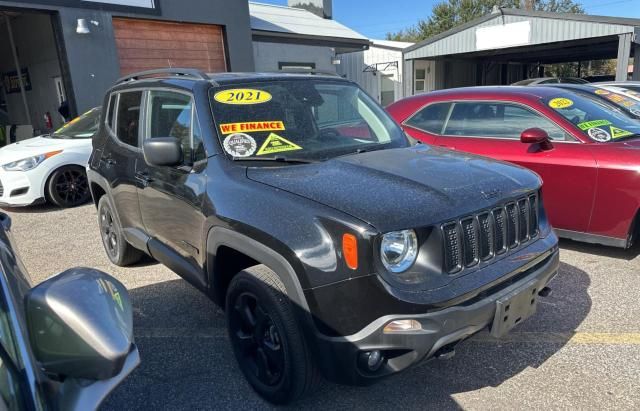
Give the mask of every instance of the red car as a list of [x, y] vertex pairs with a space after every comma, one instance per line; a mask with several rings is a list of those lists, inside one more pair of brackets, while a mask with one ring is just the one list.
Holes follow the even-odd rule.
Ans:
[[478, 154], [515, 163], [539, 173], [544, 182], [543, 194], [550, 221], [560, 236], [576, 240], [626, 248], [631, 246], [634, 238], [640, 231], [638, 224], [640, 203], [640, 123], [600, 98], [553, 87], [479, 87], [443, 90], [410, 97], [392, 104], [387, 109], [409, 135], [425, 143]]

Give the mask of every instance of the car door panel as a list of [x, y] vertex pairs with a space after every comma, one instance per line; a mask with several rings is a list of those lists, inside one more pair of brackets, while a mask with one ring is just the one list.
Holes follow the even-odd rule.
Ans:
[[[194, 127], [197, 122], [193, 106], [193, 100], [190, 95], [164, 90], [151, 90], [146, 98], [147, 103], [146, 116], [145, 139], [157, 137], [176, 137], [183, 141], [184, 163], [176, 166], [162, 166], [150, 165], [143, 160], [137, 163], [136, 174], [141, 186], [139, 190], [140, 205], [145, 229], [150, 237], [165, 245], [194, 267], [203, 267], [206, 257], [203, 247], [203, 230], [205, 218], [201, 208], [206, 188], [206, 158], [194, 158], [199, 151], [193, 147], [193, 139], [200, 141], [199, 125]], [[204, 276], [198, 280], [204, 281]]]
[[100, 158], [100, 166], [101, 172], [110, 185], [111, 199], [115, 208], [118, 212], [118, 218], [123, 229], [138, 228], [142, 227], [142, 219], [139, 206], [138, 195], [138, 181], [134, 178], [137, 162], [143, 160], [138, 136], [140, 131], [140, 119], [139, 115], [142, 93], [137, 91], [128, 93], [121, 93], [118, 102], [115, 130], [110, 130], [104, 153]]

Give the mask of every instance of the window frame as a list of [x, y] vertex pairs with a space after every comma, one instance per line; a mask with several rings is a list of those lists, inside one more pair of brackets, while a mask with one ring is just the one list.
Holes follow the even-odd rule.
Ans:
[[[146, 89], [142, 88], [133, 88], [115, 91], [111, 94], [117, 94], [117, 98], [114, 110], [114, 126], [115, 130], [110, 128], [107, 121], [108, 113], [105, 117], [105, 125], [113, 141], [120, 146], [136, 152], [142, 152], [142, 145], [143, 141], [142, 137], [144, 116], [145, 104], [145, 93]], [[133, 146], [120, 140], [117, 134], [117, 132], [119, 117], [118, 113], [120, 106], [121, 95], [125, 93], [130, 93], [132, 92], [142, 92], [140, 104], [140, 109], [138, 129], [138, 146]]]
[[[143, 97], [144, 103], [144, 118], [142, 140], [142, 145], [146, 141], [151, 138], [150, 127], [151, 114], [149, 111], [152, 105], [151, 98], [152, 92], [157, 91], [173, 93], [185, 95], [190, 98], [191, 110], [191, 119], [189, 135], [190, 153], [191, 158], [188, 164], [183, 164], [172, 168], [182, 168], [187, 167], [191, 168], [195, 165], [207, 160], [208, 156], [206, 152], [206, 145], [204, 145], [204, 139], [202, 135], [203, 141], [203, 145], [205, 150], [205, 158], [197, 161], [194, 160], [194, 124], [199, 118], [196, 107], [194, 94], [189, 91], [167, 87], [151, 87], [145, 90], [145, 94]], [[201, 133], [202, 134], [202, 127], [200, 127]]]
[[[461, 103], [479, 103], [502, 104], [511, 104], [522, 108], [542, 117], [563, 131], [572, 139], [572, 141], [556, 140], [550, 140], [553, 144], [560, 143], [579, 144], [583, 142], [577, 138], [565, 127], [555, 121], [544, 114], [536, 108], [520, 102], [511, 100], [479, 99], [455, 99], [451, 100], [441, 100], [429, 102], [421, 107], [401, 123], [402, 126], [407, 126], [425, 133], [435, 135], [441, 137], [464, 138], [475, 138], [501, 140], [515, 141], [519, 141], [519, 139], [491, 136], [463, 136], [444, 134], [446, 128], [456, 104]], [[419, 112], [431, 105], [439, 103], [447, 103], [451, 104], [440, 133], [436, 133], [424, 130], [418, 127], [413, 126], [406, 123]]]

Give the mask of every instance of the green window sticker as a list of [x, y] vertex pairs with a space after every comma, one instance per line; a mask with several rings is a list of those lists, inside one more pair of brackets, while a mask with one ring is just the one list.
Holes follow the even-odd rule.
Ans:
[[612, 124], [610, 121], [606, 120], [592, 120], [594, 121], [590, 121], [577, 124], [578, 127], [582, 130], [588, 130], [595, 127], [607, 126]]

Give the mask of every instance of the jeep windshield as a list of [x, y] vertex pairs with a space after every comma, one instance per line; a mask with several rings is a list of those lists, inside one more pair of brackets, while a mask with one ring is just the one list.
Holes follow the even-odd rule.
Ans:
[[596, 95], [591, 95], [575, 92], [566, 92], [545, 100], [544, 103], [575, 125], [578, 130], [592, 140], [598, 142], [605, 142], [616, 141], [640, 136], [640, 122], [627, 114], [614, 104]]
[[353, 153], [390, 148], [406, 147], [411, 144], [402, 131], [383, 109], [358, 87], [348, 82], [325, 79], [311, 79], [305, 78], [258, 82], [211, 89], [210, 95], [212, 110], [221, 145], [228, 156], [235, 160], [257, 161], [261, 159], [275, 164], [274, 159], [292, 164], [319, 161]]
[[68, 139], [82, 139], [91, 138], [98, 131], [100, 120], [101, 108], [97, 107], [92, 109], [84, 114], [70, 121], [47, 137], [53, 138]]

